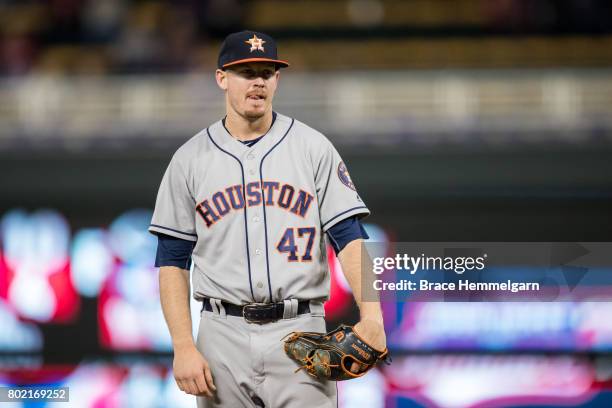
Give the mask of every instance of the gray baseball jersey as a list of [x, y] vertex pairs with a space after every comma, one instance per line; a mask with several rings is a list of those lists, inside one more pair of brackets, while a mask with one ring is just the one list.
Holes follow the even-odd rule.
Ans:
[[340, 155], [325, 136], [297, 120], [279, 114], [266, 135], [250, 148], [231, 136], [220, 121], [197, 134], [177, 150], [168, 167], [161, 183], [151, 224], [149, 230], [196, 242], [192, 256], [194, 267], [193, 281], [195, 298], [212, 297], [236, 304], [256, 302], [275, 302], [294, 298], [300, 300], [328, 299], [329, 293], [329, 275], [325, 248], [324, 233], [335, 224], [352, 215], [368, 215], [369, 211], [359, 196]]

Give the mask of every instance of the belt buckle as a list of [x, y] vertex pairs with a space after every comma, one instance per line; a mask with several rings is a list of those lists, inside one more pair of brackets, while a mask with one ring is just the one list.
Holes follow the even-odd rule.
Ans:
[[[271, 303], [250, 303], [243, 306], [242, 313], [243, 317], [248, 323], [252, 323], [261, 324], [272, 322], [278, 320], [278, 318], [273, 318], [257, 317], [257, 311], [268, 311], [275, 310], [277, 304]], [[252, 315], [255, 314], [255, 316]]]

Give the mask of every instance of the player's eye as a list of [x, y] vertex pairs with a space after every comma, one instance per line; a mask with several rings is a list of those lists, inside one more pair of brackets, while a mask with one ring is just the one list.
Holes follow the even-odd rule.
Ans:
[[244, 77], [251, 78], [255, 75], [255, 72], [252, 70], [248, 69], [244, 69], [244, 70], [239, 71], [239, 74]]
[[252, 79], [260, 77], [266, 80], [273, 76], [275, 71], [267, 69], [261, 71], [257, 71], [250, 69], [243, 69], [239, 71], [238, 70], [238, 74], [243, 77], [248, 79]]

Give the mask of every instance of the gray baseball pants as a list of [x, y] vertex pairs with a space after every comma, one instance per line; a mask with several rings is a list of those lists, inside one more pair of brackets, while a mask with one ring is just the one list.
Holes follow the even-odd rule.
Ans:
[[285, 354], [281, 339], [292, 331], [308, 331], [324, 333], [326, 331], [324, 317], [323, 304], [318, 301], [310, 301], [310, 313], [297, 315], [297, 300], [285, 300], [285, 317], [275, 322], [263, 324], [248, 323], [241, 317], [227, 315], [218, 299], [211, 299], [212, 311], [202, 311], [196, 346], [209, 363], [216, 388], [214, 399], [197, 397], [197, 408], [305, 408], [337, 408], [337, 391], [335, 382], [318, 380], [309, 375], [303, 370], [294, 373], [298, 365]]

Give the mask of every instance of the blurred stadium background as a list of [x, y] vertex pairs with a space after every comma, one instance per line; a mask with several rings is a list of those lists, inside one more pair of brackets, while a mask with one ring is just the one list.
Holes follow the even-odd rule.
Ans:
[[[293, 64], [283, 73], [274, 108], [322, 130], [337, 145], [373, 214], [367, 227], [374, 239], [388, 242], [401, 241], [612, 241], [612, 5], [604, 0], [208, 0], [144, 1], [108, 0], [0, 0], [0, 384], [48, 384], [69, 386], [71, 402], [57, 407], [194, 407], [194, 399], [179, 392], [172, 378], [170, 344], [159, 306], [156, 270], [152, 265], [156, 241], [145, 233], [158, 185], [173, 150], [199, 130], [222, 116], [224, 107], [212, 74], [219, 44], [227, 33], [246, 28], [268, 32], [279, 40], [280, 54]], [[459, 303], [385, 304], [386, 322], [395, 363], [361, 379], [340, 384], [341, 407], [612, 407], [612, 304], [596, 301], [571, 303]], [[331, 326], [355, 318], [355, 308], [331, 252], [333, 298], [326, 306]]]

